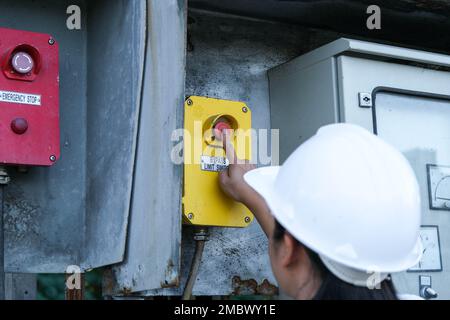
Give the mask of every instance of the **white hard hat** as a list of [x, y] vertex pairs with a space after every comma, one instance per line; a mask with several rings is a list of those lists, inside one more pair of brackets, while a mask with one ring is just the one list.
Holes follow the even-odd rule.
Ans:
[[327, 268], [339, 278], [354, 285], [363, 286], [367, 285], [371, 273], [377, 273], [382, 281], [388, 273], [403, 271], [415, 265], [421, 259], [422, 249], [419, 234], [421, 219], [419, 186], [413, 171], [408, 162], [401, 153], [378, 137], [358, 126], [349, 124], [333, 124], [321, 128], [314, 136], [297, 148], [281, 167], [263, 167], [248, 172], [244, 177], [245, 181], [264, 198], [277, 221], [288, 230], [291, 235], [319, 255]]

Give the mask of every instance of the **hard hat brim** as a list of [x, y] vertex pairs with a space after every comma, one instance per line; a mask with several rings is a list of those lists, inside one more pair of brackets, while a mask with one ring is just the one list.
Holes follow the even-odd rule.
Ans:
[[275, 182], [275, 180], [281, 167], [279, 166], [269, 166], [265, 167], [258, 168], [248, 172], [244, 176], [244, 180], [258, 193], [268, 202], [272, 197], [273, 193], [273, 189]]
[[[387, 273], [402, 272], [414, 266], [418, 263], [422, 256], [423, 247], [419, 237], [413, 249], [407, 256], [405, 256], [394, 262], [387, 264], [382, 267], [370, 268], [363, 262], [359, 265], [351, 265], [348, 261], [344, 261], [338, 257], [327, 252], [323, 252], [317, 244], [312, 242], [304, 237], [302, 230], [291, 230], [292, 221], [294, 213], [287, 209], [282, 203], [283, 203], [278, 197], [276, 191], [275, 182], [281, 166], [269, 166], [255, 169], [246, 173], [243, 178], [250, 186], [264, 198], [272, 214], [282, 226], [286, 228], [293, 236], [303, 244], [321, 256], [322, 260], [325, 258], [329, 261], [339, 264], [340, 268], [349, 268], [353, 270]], [[360, 283], [358, 276], [355, 282]]]
[[326, 268], [338, 278], [346, 282], [356, 286], [374, 288], [388, 277], [390, 273], [373, 272], [368, 270], [364, 271], [359, 270], [349, 267], [343, 265], [335, 262], [335, 261], [324, 256], [321, 255], [319, 256]]

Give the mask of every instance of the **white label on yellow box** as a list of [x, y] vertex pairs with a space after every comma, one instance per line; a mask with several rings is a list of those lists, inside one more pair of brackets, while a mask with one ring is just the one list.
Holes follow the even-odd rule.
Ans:
[[203, 155], [202, 157], [201, 155], [201, 169], [204, 171], [219, 172], [224, 170], [228, 167], [229, 163], [228, 159], [224, 157], [217, 157], [207, 156]]

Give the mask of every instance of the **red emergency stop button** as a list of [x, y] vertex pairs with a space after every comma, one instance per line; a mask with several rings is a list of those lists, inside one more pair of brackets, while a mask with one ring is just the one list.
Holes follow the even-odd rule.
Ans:
[[25, 133], [27, 131], [28, 127], [28, 123], [26, 119], [22, 118], [15, 118], [11, 123], [11, 128], [13, 132], [20, 135]]
[[28, 53], [24, 52], [18, 52], [14, 54], [14, 55], [11, 62], [13, 69], [17, 72], [21, 74], [26, 74], [32, 71], [34, 66], [34, 62], [33, 59]]
[[229, 123], [224, 120], [219, 120], [214, 126], [214, 135], [217, 139], [222, 140], [222, 132], [225, 130], [231, 130], [231, 127]]

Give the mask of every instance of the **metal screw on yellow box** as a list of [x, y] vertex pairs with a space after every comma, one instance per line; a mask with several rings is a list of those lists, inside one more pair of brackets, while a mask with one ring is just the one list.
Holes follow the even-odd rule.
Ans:
[[209, 226], [234, 227], [246, 227], [253, 221], [253, 215], [245, 206], [232, 200], [219, 189], [219, 172], [225, 169], [228, 165], [223, 146], [221, 132], [225, 129], [231, 129], [232, 141], [239, 159], [251, 160], [251, 111], [244, 103], [196, 96], [191, 96], [185, 101], [184, 135], [184, 179], [183, 202], [183, 222], [187, 224]]

